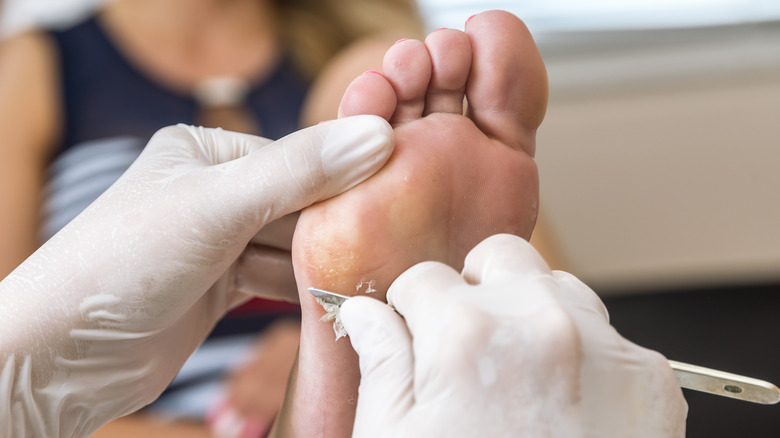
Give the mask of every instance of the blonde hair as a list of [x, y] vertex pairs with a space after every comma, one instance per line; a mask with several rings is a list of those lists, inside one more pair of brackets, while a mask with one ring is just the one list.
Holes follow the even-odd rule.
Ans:
[[295, 64], [310, 79], [314, 78], [333, 56], [351, 43], [366, 36], [380, 34], [398, 34], [414, 38], [421, 37], [425, 30], [415, 0], [276, 0], [282, 24], [280, 31]]

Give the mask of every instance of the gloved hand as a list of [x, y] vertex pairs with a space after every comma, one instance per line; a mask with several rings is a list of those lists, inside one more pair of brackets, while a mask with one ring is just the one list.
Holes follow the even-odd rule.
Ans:
[[431, 436], [492, 437], [516, 436], [597, 437], [684, 437], [687, 406], [671, 369], [662, 355], [626, 341], [608, 323], [607, 311], [595, 293], [569, 273], [550, 270], [530, 244], [516, 236], [498, 235], [486, 239], [468, 254], [462, 275], [442, 264], [429, 262], [414, 266], [399, 277], [388, 290], [388, 301], [404, 318], [376, 299], [355, 297], [342, 304], [341, 319], [360, 358], [361, 379], [354, 430], [354, 437], [377, 436], [427, 437]]
[[227, 310], [249, 297], [241, 291], [252, 289], [242, 278], [245, 267], [241, 257], [245, 247], [265, 224], [317, 201], [342, 192], [373, 174], [388, 159], [393, 147], [391, 127], [379, 117], [362, 116], [323, 123], [276, 141], [218, 130], [180, 126], [166, 128], [157, 133], [132, 167], [102, 196], [0, 283], [0, 437], [85, 437], [110, 420], [134, 411], [156, 399], [190, 354]]

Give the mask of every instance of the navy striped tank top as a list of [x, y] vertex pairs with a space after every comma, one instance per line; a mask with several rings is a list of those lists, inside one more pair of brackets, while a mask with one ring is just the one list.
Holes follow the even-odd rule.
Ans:
[[[195, 124], [200, 109], [198, 100], [192, 96], [168, 89], [146, 76], [118, 51], [95, 16], [68, 29], [50, 32], [59, 56], [64, 121], [62, 142], [55, 150], [50, 163], [44, 202], [41, 237], [44, 242], [82, 211], [115, 181], [138, 156], [152, 135], [162, 127], [179, 123]], [[270, 75], [265, 75], [262, 81], [250, 85], [240, 104], [248, 111], [265, 137], [277, 139], [298, 129], [300, 113], [307, 85], [288, 60], [284, 58]]]

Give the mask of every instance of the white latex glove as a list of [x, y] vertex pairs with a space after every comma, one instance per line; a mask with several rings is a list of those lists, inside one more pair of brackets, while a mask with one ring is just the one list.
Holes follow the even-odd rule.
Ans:
[[404, 318], [376, 299], [356, 297], [342, 304], [341, 319], [360, 358], [361, 380], [354, 431], [354, 437], [400, 436], [407, 437], [455, 436], [464, 437], [684, 437], [687, 406], [672, 370], [661, 355], [625, 340], [609, 325], [606, 309], [593, 291], [570, 274], [551, 271], [532, 246], [517, 236], [497, 235], [485, 240], [468, 254], [462, 275], [441, 263], [429, 262], [414, 266], [399, 277], [388, 290], [388, 301]]
[[166, 128], [157, 133], [132, 167], [101, 197], [0, 283], [0, 437], [85, 437], [110, 420], [134, 411], [156, 399], [218, 319], [231, 307], [248, 297], [242, 293], [242, 253], [252, 237], [268, 222], [343, 191], [368, 177], [381, 167], [392, 152], [392, 130], [384, 120], [369, 115], [327, 122], [276, 141], [218, 130], [180, 126]]

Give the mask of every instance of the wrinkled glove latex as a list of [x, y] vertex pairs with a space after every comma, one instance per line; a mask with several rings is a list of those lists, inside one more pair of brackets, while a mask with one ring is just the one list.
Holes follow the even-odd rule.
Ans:
[[252, 285], [243, 283], [241, 270], [253, 268], [242, 263], [242, 251], [265, 223], [348, 189], [380, 169], [392, 151], [392, 131], [388, 124], [378, 117], [360, 116], [321, 124], [276, 141], [218, 130], [180, 126], [166, 128], [157, 133], [132, 167], [102, 196], [0, 283], [0, 437], [85, 437], [111, 419], [133, 412], [154, 400], [173, 378], [185, 360], [227, 310], [246, 299]]
[[468, 254], [462, 275], [442, 264], [429, 262], [414, 266], [399, 277], [388, 291], [388, 301], [404, 318], [379, 301], [365, 297], [352, 298], [343, 304], [340, 315], [360, 360], [361, 379], [353, 437], [397, 436], [410, 437], [450, 436], [487, 437], [523, 436], [528, 437], [684, 437], [687, 406], [672, 371], [661, 355], [626, 341], [608, 323], [607, 311], [594, 292], [570, 274], [550, 270], [532, 246], [517, 236], [497, 235], [483, 241]]

